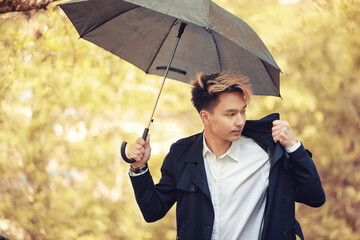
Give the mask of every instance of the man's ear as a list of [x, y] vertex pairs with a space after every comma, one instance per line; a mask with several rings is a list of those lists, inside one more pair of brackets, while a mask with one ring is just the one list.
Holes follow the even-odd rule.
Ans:
[[210, 113], [209, 112], [205, 110], [201, 110], [199, 114], [200, 114], [200, 117], [204, 125], [208, 125], [210, 124], [209, 121], [209, 117]]

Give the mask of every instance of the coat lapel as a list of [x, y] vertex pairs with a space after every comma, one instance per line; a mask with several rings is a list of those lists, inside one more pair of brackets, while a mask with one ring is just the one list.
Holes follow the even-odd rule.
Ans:
[[185, 168], [183, 173], [178, 183], [177, 188], [183, 190], [193, 192], [199, 189], [203, 192], [211, 199], [210, 195], [210, 191], [208, 185], [206, 176], [204, 162], [202, 154], [203, 146], [203, 132], [202, 134], [197, 135], [195, 140], [192, 144], [186, 155], [184, 156]]
[[271, 167], [273, 167], [278, 160], [285, 154], [285, 150], [284, 149], [281, 145], [280, 143], [276, 143], [274, 152], [273, 157], [271, 160], [272, 161], [271, 163]]

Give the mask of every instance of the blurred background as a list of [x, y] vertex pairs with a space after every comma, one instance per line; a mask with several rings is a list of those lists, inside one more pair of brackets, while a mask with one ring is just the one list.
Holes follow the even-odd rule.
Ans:
[[[14, 240], [28, 240], [157, 239], [176, 239], [175, 206], [163, 220], [151, 224], [145, 223], [136, 204], [128, 174], [128, 166], [119, 155], [119, 148], [123, 140], [133, 142], [142, 132], [147, 123], [162, 78], [145, 74], [137, 68], [93, 44], [79, 38], [75, 29], [57, 4], [65, 1], [17, 1], [1, 0], [0, 5], [0, 229], [0, 234]], [[258, 33], [281, 68], [281, 98], [256, 96], [248, 108], [248, 119], [258, 119], [272, 112], [279, 112], [282, 119], [290, 122], [296, 135], [313, 154], [313, 158], [322, 179], [327, 199], [326, 204], [318, 209], [297, 204], [296, 214], [307, 240], [323, 240], [360, 239], [360, 26], [360, 0], [216, 0], [217, 4], [243, 19]], [[202, 125], [190, 101], [190, 88], [187, 84], [171, 80], [167, 80], [151, 129], [153, 156], [149, 164], [156, 182], [159, 178], [162, 161], [171, 144], [179, 138], [194, 134], [202, 130]]]

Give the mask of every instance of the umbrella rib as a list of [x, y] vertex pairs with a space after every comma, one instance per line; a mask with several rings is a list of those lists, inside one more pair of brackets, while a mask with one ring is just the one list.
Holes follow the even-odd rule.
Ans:
[[218, 58], [220, 69], [221, 72], [223, 70], [221, 61], [220, 56], [220, 54], [217, 43], [212, 31], [210, 30], [212, 29], [204, 29], [207, 31], [211, 34], [212, 38], [216, 48]]
[[150, 62], [149, 66], [148, 67], [145, 72], [147, 75], [149, 72], [150, 68], [155, 60], [157, 56], [158, 55], [160, 50], [166, 39], [171, 31], [172, 27], [174, 26], [178, 19], [175, 19], [175, 20], [171, 25], [168, 32], [167, 32], [160, 45], [157, 49], [156, 54], [155, 52], [154, 56]]
[[[105, 21], [97, 26], [93, 28], [90, 28], [85, 32], [81, 35], [80, 34], [80, 38], [82, 38], [87, 34], [92, 31], [100, 27], [106, 23], [110, 21], [120, 15], [115, 15], [115, 16]], [[127, 10], [121, 13], [122, 14], [126, 13], [127, 12], [131, 11], [140, 7], [141, 6], [135, 5], [134, 6], [134, 7]]]
[[277, 87], [277, 86], [271, 74], [271, 72], [270, 72], [265, 64], [265, 61], [260, 58], [258, 59], [260, 60], [262, 64], [269, 76], [272, 81], [276, 87]]
[[271, 72], [270, 71], [266, 65], [267, 64], [269, 64], [271, 66], [273, 66], [263, 60], [259, 58], [261, 62], [268, 74], [273, 83], [278, 91], [278, 96], [282, 98], [280, 92], [280, 87], [278, 83], [276, 83], [272, 76]]

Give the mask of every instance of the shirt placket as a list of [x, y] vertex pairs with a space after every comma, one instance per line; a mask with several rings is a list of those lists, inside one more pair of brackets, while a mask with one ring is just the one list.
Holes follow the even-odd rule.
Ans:
[[217, 240], [221, 238], [219, 238], [220, 218], [220, 169], [220, 159], [216, 159], [215, 154], [213, 157], [213, 163], [214, 169], [212, 182], [213, 186], [213, 201], [215, 216], [214, 227], [213, 236], [212, 240]]

